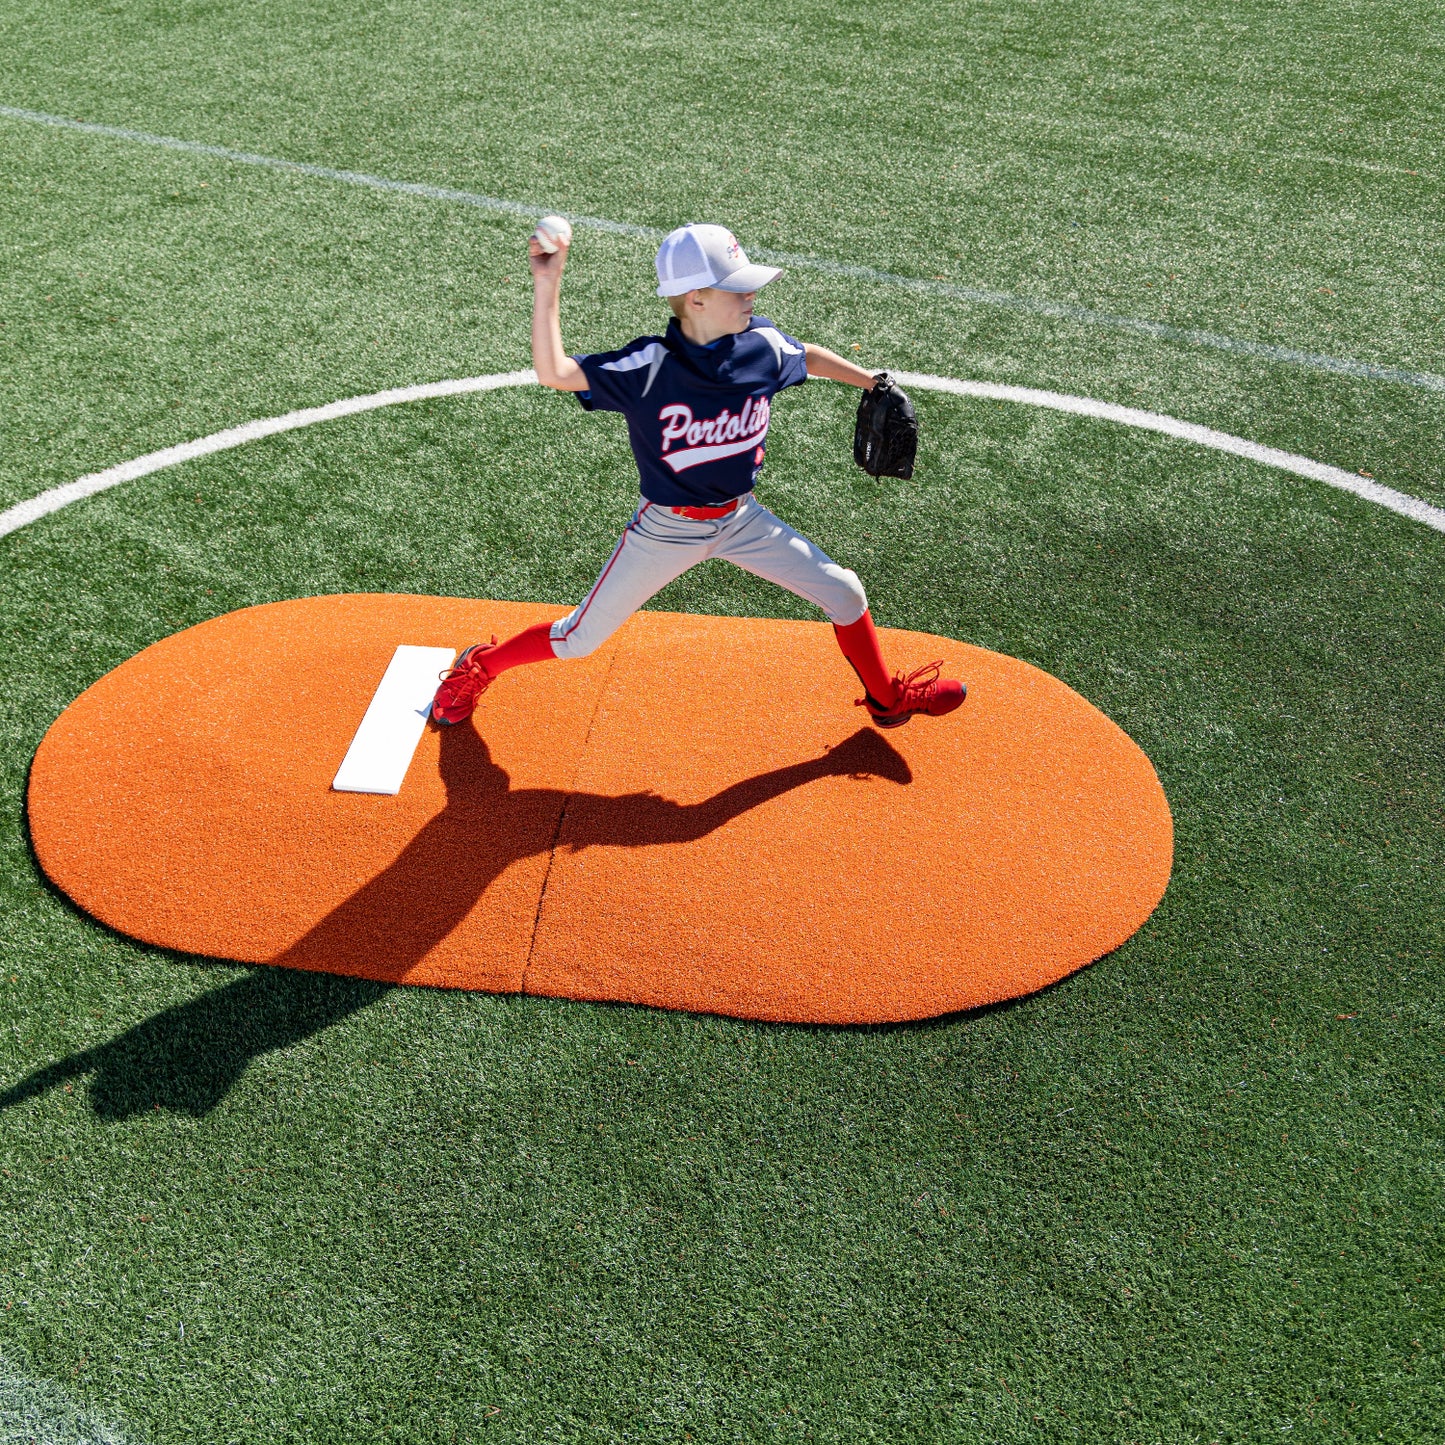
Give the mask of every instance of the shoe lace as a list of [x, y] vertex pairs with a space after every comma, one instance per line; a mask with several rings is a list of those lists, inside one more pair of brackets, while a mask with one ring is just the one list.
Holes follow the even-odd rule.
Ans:
[[855, 706], [867, 706], [871, 703], [875, 711], [890, 714], [903, 710], [907, 707], [917, 707], [923, 704], [940, 677], [943, 661], [939, 660], [918, 667], [908, 674], [897, 673], [893, 677], [895, 700], [891, 706], [884, 707], [865, 693], [864, 697], [855, 700]]
[[894, 708], [925, 701], [939, 679], [943, 662], [938, 660], [918, 667], [908, 674], [896, 674], [894, 680], [897, 699]]
[[[492, 680], [480, 660], [483, 648], [473, 648], [465, 660], [442, 671], [438, 676], [441, 683], [454, 682], [464, 680], [484, 689]], [[497, 645], [497, 637], [492, 635], [491, 646]]]

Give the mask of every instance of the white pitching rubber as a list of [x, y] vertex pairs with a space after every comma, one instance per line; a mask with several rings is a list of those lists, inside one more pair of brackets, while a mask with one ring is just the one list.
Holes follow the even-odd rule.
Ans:
[[401, 645], [395, 652], [375, 692], [333, 782], [332, 790], [390, 795], [398, 793], [422, 735], [442, 671], [450, 667], [456, 654], [452, 649]]

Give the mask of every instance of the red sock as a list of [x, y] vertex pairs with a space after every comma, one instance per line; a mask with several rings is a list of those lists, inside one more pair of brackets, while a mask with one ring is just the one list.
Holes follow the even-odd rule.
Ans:
[[479, 654], [478, 659], [489, 676], [494, 677], [511, 668], [552, 659], [556, 656], [550, 641], [551, 622], [545, 622], [531, 626], [497, 646]]
[[865, 611], [861, 618], [845, 627], [834, 623], [835, 634], [841, 650], [873, 700], [885, 707], [891, 706], [896, 698], [892, 676], [883, 659], [876, 631], [869, 611]]

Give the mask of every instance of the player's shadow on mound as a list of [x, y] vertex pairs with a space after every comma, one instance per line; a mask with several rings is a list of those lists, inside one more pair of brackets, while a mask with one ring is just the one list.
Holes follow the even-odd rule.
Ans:
[[514, 862], [560, 849], [673, 845], [696, 842], [741, 815], [808, 783], [827, 777], [882, 778], [904, 786], [913, 780], [908, 764], [873, 728], [863, 728], [825, 754], [742, 780], [697, 803], [682, 804], [649, 792], [612, 796], [551, 789], [511, 789], [509, 775], [492, 760], [486, 744], [470, 723], [443, 731], [440, 742], [440, 773], [447, 792], [447, 805], [424, 827], [393, 862], [271, 962], [288, 967], [362, 972], [368, 977], [399, 981], [462, 922], [501, 873]]
[[[115, 1121], [160, 1108], [201, 1117], [221, 1102], [254, 1058], [294, 1045], [375, 1002], [458, 925], [508, 864], [554, 848], [639, 847], [694, 842], [750, 810], [801, 786], [831, 776], [882, 778], [904, 786], [913, 780], [907, 763], [878, 733], [866, 727], [823, 755], [741, 781], [696, 804], [680, 804], [648, 792], [614, 797], [545, 789], [514, 789], [471, 725], [449, 729], [441, 737], [441, 770], [448, 802], [392, 863], [271, 962], [286, 968], [265, 967], [190, 1002], [166, 1009], [103, 1045], [82, 1051], [36, 1071], [0, 1095], [0, 1110], [91, 1074], [90, 1103], [99, 1118]], [[353, 969], [367, 973], [366, 979], [335, 975]]]

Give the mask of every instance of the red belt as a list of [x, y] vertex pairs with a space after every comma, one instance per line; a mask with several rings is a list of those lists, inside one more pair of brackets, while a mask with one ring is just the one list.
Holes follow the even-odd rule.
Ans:
[[740, 499], [736, 498], [726, 504], [718, 506], [691, 506], [673, 507], [669, 509], [672, 513], [689, 519], [702, 520], [714, 519], [729, 515], [737, 509]]

